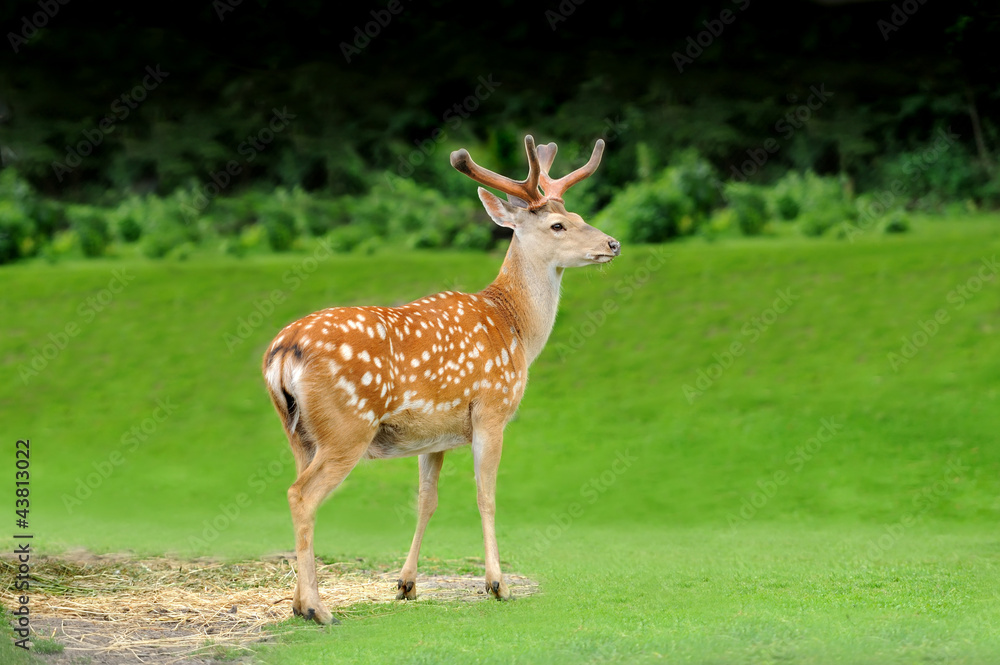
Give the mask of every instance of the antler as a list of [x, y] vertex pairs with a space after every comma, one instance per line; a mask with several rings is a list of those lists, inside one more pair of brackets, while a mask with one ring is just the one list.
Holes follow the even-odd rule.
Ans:
[[478, 165], [472, 160], [467, 150], [463, 148], [452, 153], [450, 159], [452, 166], [479, 183], [495, 188], [508, 195], [510, 201], [523, 207], [536, 207], [541, 205], [543, 197], [538, 188], [540, 172], [538, 156], [533, 137], [529, 134], [525, 138], [525, 144], [529, 165], [529, 175], [524, 181], [517, 181], [493, 172]]
[[604, 140], [598, 139], [591, 157], [587, 164], [573, 172], [557, 180], [553, 180], [548, 173], [557, 152], [557, 145], [553, 143], [536, 147], [533, 136], [525, 135], [525, 146], [529, 164], [529, 174], [525, 180], [517, 181], [490, 171], [476, 164], [471, 158], [467, 150], [461, 149], [452, 153], [450, 159], [452, 166], [479, 183], [495, 188], [506, 194], [512, 203], [533, 210], [539, 208], [549, 201], [562, 201], [562, 194], [572, 186], [592, 174], [599, 165], [605, 145]]
[[557, 151], [557, 146], [554, 142], [538, 147], [540, 165], [542, 170], [540, 184], [546, 200], [554, 200], [562, 202], [562, 195], [572, 186], [593, 174], [599, 165], [602, 157], [605, 144], [602, 139], [597, 139], [590, 159], [584, 166], [557, 180], [553, 180], [548, 173]]

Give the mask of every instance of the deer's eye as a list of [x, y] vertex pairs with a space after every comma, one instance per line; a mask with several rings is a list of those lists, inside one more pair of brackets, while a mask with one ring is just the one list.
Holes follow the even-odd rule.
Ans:
[[551, 230], [556, 231], [564, 231], [565, 227], [560, 223], [556, 223], [550, 226]]

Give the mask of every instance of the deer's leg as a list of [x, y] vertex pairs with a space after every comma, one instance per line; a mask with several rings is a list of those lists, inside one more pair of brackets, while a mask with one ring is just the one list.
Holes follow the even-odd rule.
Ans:
[[[305, 470], [309, 465], [313, 456], [314, 450], [307, 442], [302, 440], [297, 432], [290, 432], [286, 430], [286, 434], [288, 437], [291, 449], [293, 453], [296, 469], [296, 479], [300, 478]], [[301, 607], [299, 596], [299, 585], [296, 583], [293, 599], [293, 612], [298, 615], [297, 608]], [[295, 525], [293, 512], [293, 526]]]
[[496, 479], [502, 450], [503, 424], [475, 428], [472, 443], [477, 491], [477, 502], [482, 521], [485, 551], [485, 575], [487, 592], [500, 600], [508, 600], [511, 595], [502, 577], [495, 531], [495, 497]]
[[437, 506], [438, 500], [438, 481], [444, 457], [444, 451], [419, 455], [419, 484], [417, 525], [407, 559], [402, 569], [398, 583], [397, 599], [403, 599], [412, 600], [416, 598], [416, 589], [415, 582], [419, 553], [423, 535], [427, 525]]
[[288, 490], [288, 499], [295, 533], [296, 556], [298, 564], [298, 579], [293, 601], [293, 614], [324, 624], [334, 623], [335, 619], [330, 612], [322, 603], [319, 596], [313, 545], [313, 537], [316, 512], [326, 497], [340, 485], [357, 463], [372, 438], [364, 439], [358, 428], [345, 427], [335, 438], [316, 437], [318, 441], [344, 441], [344, 435], [351, 433], [350, 443], [332, 452], [319, 444], [312, 459]]

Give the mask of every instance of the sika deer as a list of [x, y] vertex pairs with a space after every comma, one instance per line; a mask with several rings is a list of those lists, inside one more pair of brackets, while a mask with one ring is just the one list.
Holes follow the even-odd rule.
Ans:
[[566, 209], [561, 197], [569, 187], [592, 174], [599, 164], [605, 143], [598, 139], [588, 164], [558, 180], [547, 174], [557, 152], [555, 143], [536, 147], [531, 136], [524, 137], [530, 171], [525, 181], [515, 181], [477, 166], [463, 149], [451, 154], [451, 165], [475, 180], [507, 194], [508, 202], [480, 187], [477, 193], [494, 223], [513, 229], [513, 237], [497, 279], [478, 294], [442, 292], [399, 307], [346, 307], [321, 310], [286, 326], [271, 343], [264, 357], [263, 371], [270, 397], [280, 417], [296, 460], [297, 479], [288, 490], [299, 571], [292, 612], [323, 624], [335, 621], [319, 598], [312, 538], [318, 506], [339, 486], [361, 458], [386, 458], [419, 455], [418, 520], [410, 551], [399, 577], [397, 599], [414, 599], [417, 562], [424, 530], [437, 504], [437, 484], [445, 451], [471, 443], [485, 548], [486, 588], [497, 600], [511, 597], [501, 571], [494, 525], [496, 479], [504, 430], [523, 397], [530, 363], [539, 355], [554, 325], [563, 269], [609, 262], [620, 253], [620, 244]]

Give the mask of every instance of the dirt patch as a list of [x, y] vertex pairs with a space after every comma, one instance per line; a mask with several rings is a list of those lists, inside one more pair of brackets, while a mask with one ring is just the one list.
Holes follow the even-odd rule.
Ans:
[[[222, 562], [205, 559], [135, 558], [125, 554], [95, 555], [83, 551], [33, 560], [31, 600], [32, 628], [37, 636], [53, 640], [64, 646], [62, 653], [46, 656], [47, 662], [109, 664], [140, 663], [212, 663], [222, 658], [238, 661], [251, 644], [273, 639], [276, 631], [264, 629], [289, 619], [295, 578], [294, 555], [282, 554], [255, 561]], [[351, 616], [351, 607], [369, 603], [403, 603], [395, 600], [397, 570], [369, 570], [355, 563], [317, 565], [321, 598], [339, 619]], [[469, 562], [438, 562], [430, 568], [434, 574], [417, 576], [419, 599], [453, 602], [487, 600], [482, 574], [444, 574], [441, 569], [468, 570]], [[0, 559], [0, 602], [7, 607], [16, 606], [13, 582], [17, 567], [8, 559]], [[513, 594], [524, 597], [537, 591], [537, 583], [520, 575], [504, 575]]]

